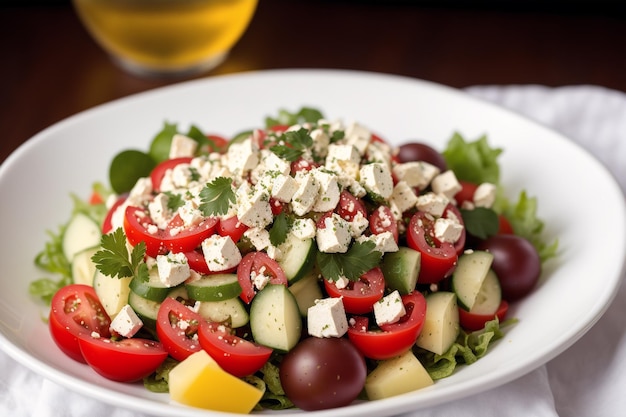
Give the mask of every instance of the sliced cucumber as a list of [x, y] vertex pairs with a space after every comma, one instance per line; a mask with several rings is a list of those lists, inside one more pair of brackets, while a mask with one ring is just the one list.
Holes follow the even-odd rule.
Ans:
[[109, 316], [113, 317], [128, 303], [130, 291], [130, 283], [133, 277], [118, 278], [105, 275], [96, 269], [93, 282], [93, 286], [98, 297]]
[[292, 349], [298, 342], [301, 336], [302, 322], [296, 299], [286, 286], [278, 284], [269, 284], [259, 291], [252, 301], [250, 309], [250, 325], [252, 334], [256, 342], [282, 352], [286, 352]]
[[249, 315], [244, 305], [243, 301], [240, 298], [236, 297], [219, 301], [201, 301], [199, 306], [198, 313], [204, 318], [209, 321], [220, 322], [230, 321], [230, 326], [233, 328], [239, 328], [249, 323]]
[[144, 281], [134, 278], [130, 283], [130, 290], [140, 296], [149, 300], [160, 302], [166, 298], [172, 289], [163, 284], [159, 277], [157, 268], [151, 268], [149, 271], [149, 281]]
[[453, 273], [451, 281], [452, 287], [458, 298], [458, 303], [460, 307], [468, 311], [472, 308], [480, 291], [488, 271], [490, 270], [494, 255], [489, 252], [476, 250], [478, 251], [467, 252], [461, 255], [458, 260], [458, 263]]
[[311, 269], [315, 260], [316, 247], [313, 239], [301, 239], [290, 233], [285, 242], [278, 247], [282, 253], [279, 263], [286, 275], [289, 283], [294, 283], [306, 275]]
[[441, 291], [429, 294], [426, 298], [427, 304], [427, 309], [424, 324], [421, 332], [416, 342], [417, 346], [437, 354], [442, 354], [450, 348], [458, 336], [460, 328], [459, 321], [459, 316], [456, 295], [451, 292]]
[[199, 301], [217, 302], [238, 297], [242, 290], [238, 280], [237, 274], [216, 274], [212, 275], [207, 275], [189, 282], [185, 284], [188, 294], [190, 298]]
[[63, 236], [62, 244], [63, 252], [67, 260], [71, 262], [76, 254], [88, 248], [99, 246], [101, 238], [101, 230], [99, 225], [90, 217], [83, 213], [75, 213], [68, 223]]
[[381, 265], [381, 269], [383, 273], [387, 287], [392, 290], [397, 290], [402, 294], [407, 294], [413, 291], [416, 287], [420, 268], [421, 256], [420, 252], [410, 248], [401, 246], [397, 252], [389, 252], [385, 254]]
[[296, 299], [301, 316], [306, 317], [308, 314], [308, 308], [315, 305], [315, 300], [324, 298], [323, 296], [318, 278], [317, 273], [310, 273], [305, 276], [288, 287], [289, 289]]
[[93, 285], [94, 276], [96, 271], [96, 266], [91, 258], [100, 248], [99, 246], [85, 249], [75, 254], [71, 262], [72, 281], [77, 284], [83, 284], [91, 286]]
[[[129, 291], [128, 304], [130, 305], [146, 327], [151, 330], [155, 330], [159, 309], [162, 301], [156, 301], [148, 299], [139, 295], [133, 291]], [[184, 285], [180, 285], [169, 289], [167, 296], [176, 299], [180, 298], [184, 299], [188, 299], [187, 293]]]
[[496, 313], [501, 303], [502, 299], [501, 287], [496, 273], [491, 268], [487, 273], [483, 283], [474, 303], [470, 311], [471, 314], [492, 315]]

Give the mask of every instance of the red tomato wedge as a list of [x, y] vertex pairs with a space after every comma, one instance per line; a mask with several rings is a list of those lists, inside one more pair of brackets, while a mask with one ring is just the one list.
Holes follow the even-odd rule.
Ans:
[[354, 314], [363, 314], [371, 312], [374, 304], [382, 298], [385, 290], [385, 282], [383, 274], [380, 268], [376, 267], [362, 275], [358, 281], [354, 282], [351, 281], [346, 288], [338, 288], [335, 282], [324, 279], [324, 285], [327, 292], [331, 297], [343, 297], [344, 308], [346, 312]]
[[199, 325], [203, 320], [199, 314], [175, 299], [168, 297], [161, 303], [157, 316], [157, 335], [165, 350], [175, 359], [181, 361], [185, 359], [193, 353], [201, 350], [200, 343], [193, 338], [197, 333]]
[[200, 325], [198, 333], [199, 342], [203, 349], [219, 364], [222, 369], [231, 374], [238, 377], [242, 377], [253, 374], [260, 369], [269, 359], [274, 349], [253, 343], [237, 336], [232, 333], [229, 328], [219, 323], [215, 323], [203, 321]]
[[206, 218], [198, 224], [181, 230], [174, 234], [169, 230], [158, 229], [153, 233], [149, 232], [149, 228], [154, 225], [147, 212], [141, 208], [130, 206], [126, 208], [124, 219], [124, 230], [129, 242], [134, 246], [143, 241], [146, 245], [146, 253], [148, 256], [155, 257], [159, 254], [163, 254], [169, 251], [174, 252], [190, 252], [197, 248], [205, 239], [214, 234], [218, 219], [212, 217]]
[[496, 316], [501, 323], [505, 319], [507, 314], [509, 305], [507, 301], [503, 300], [502, 301], [495, 314], [488, 315], [482, 314], [475, 314], [467, 311], [459, 307], [459, 318], [461, 327], [466, 330], [470, 331], [474, 331], [483, 329], [486, 322], [493, 320]]
[[102, 234], [106, 234], [112, 231], [112, 217], [116, 210], [123, 204], [127, 197], [126, 195], [121, 195], [115, 202], [112, 206], [108, 211], [103, 222], [102, 227]]
[[420, 272], [418, 278], [418, 282], [424, 284], [436, 283], [449, 276], [454, 269], [458, 258], [457, 252], [453, 244], [446, 242], [440, 243], [435, 240], [433, 235], [434, 221], [425, 212], [417, 212], [411, 218], [407, 231], [407, 243], [409, 247], [421, 253], [421, 259]]
[[85, 362], [79, 344], [79, 337], [86, 335], [90, 335], [93, 331], [102, 337], [108, 338], [111, 334], [109, 329], [111, 320], [98, 298], [93, 287], [80, 284], [72, 284], [59, 289], [51, 300], [51, 309], [49, 315], [49, 330], [54, 341], [65, 354], [76, 361]]
[[152, 340], [138, 338], [115, 340], [104, 338], [94, 338], [87, 335], [80, 338], [79, 343], [81, 351], [86, 362], [99, 374], [108, 379], [120, 382], [133, 382], [138, 381], [151, 374], [158, 368], [168, 355], [160, 343]]
[[402, 300], [407, 313], [397, 323], [380, 325], [381, 331], [369, 330], [369, 318], [364, 316], [356, 316], [350, 326], [347, 333], [350, 340], [364, 356], [377, 360], [389, 359], [405, 352], [414, 344], [421, 332], [424, 323], [426, 311], [426, 300], [420, 292], [415, 291], [407, 295], [402, 296]]
[[253, 281], [255, 275], [264, 275], [269, 277], [269, 283], [276, 284], [288, 285], [287, 277], [281, 267], [277, 262], [264, 252], [250, 252], [243, 257], [237, 269], [237, 276], [242, 289], [240, 297], [245, 303], [249, 304], [256, 294], [256, 289]]

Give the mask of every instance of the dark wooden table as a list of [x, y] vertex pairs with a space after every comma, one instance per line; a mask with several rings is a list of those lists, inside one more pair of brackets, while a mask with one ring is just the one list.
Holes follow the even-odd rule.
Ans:
[[[626, 92], [626, 16], [610, 1], [562, 2], [506, 1], [456, 3], [449, 1], [432, 2], [418, 1], [260, 0], [257, 12], [248, 30], [222, 66], [203, 76], [278, 68], [327, 68], [363, 70], [405, 75], [428, 80], [459, 88], [479, 84], [541, 84], [551, 86], [578, 84], [595, 84]], [[2, 60], [0, 67], [0, 162], [24, 141], [45, 127], [77, 112], [120, 97], [173, 83], [179, 80], [141, 79], [126, 73], [116, 67], [85, 32], [68, 1], [56, 1], [51, 5], [41, 1], [29, 6], [22, 0], [0, 7], [0, 49]]]

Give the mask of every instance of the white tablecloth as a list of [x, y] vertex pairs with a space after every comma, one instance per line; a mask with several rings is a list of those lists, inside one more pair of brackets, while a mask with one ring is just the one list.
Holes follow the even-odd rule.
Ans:
[[[519, 379], [490, 391], [437, 407], [403, 415], [402, 417], [463, 417], [467, 416], [528, 417], [620, 417], [626, 415], [626, 286], [622, 285], [615, 300], [601, 320], [580, 340], [561, 355], [547, 364]], [[593, 86], [575, 86], [556, 88], [537, 86], [477, 86], [467, 89], [469, 93], [511, 108], [563, 133], [590, 151], [612, 171], [624, 190], [626, 190], [626, 94]], [[49, 417], [140, 417], [139, 414], [83, 397], [37, 375], [0, 352], [0, 415], [16, 417], [28, 416]]]

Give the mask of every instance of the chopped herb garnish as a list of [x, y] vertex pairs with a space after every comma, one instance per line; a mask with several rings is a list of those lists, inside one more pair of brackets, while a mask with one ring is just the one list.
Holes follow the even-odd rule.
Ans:
[[106, 276], [122, 278], [127, 277], [136, 277], [144, 281], [148, 281], [148, 270], [144, 260], [146, 249], [145, 243], [141, 242], [134, 246], [129, 256], [125, 235], [122, 228], [118, 228], [113, 232], [108, 234], [104, 234], [101, 239], [101, 249], [94, 254], [91, 259], [95, 263], [98, 270]]
[[277, 216], [275, 217], [271, 228], [269, 231], [270, 242], [275, 246], [282, 244], [286, 239], [289, 231], [291, 227], [291, 219], [289, 219], [283, 211]]
[[344, 277], [352, 281], [356, 281], [365, 273], [379, 264], [383, 253], [376, 250], [374, 242], [368, 241], [363, 242], [355, 242], [346, 253], [325, 253], [319, 252], [317, 255], [317, 264], [323, 276], [327, 279], [335, 281], [341, 277]]

